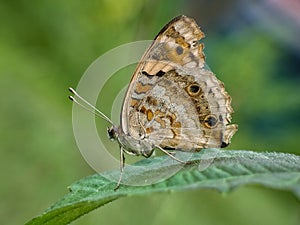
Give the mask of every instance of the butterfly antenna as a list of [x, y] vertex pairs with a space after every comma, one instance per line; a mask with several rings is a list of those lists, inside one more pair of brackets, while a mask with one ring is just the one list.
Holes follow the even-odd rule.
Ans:
[[84, 109], [90, 112], [103, 119], [109, 123], [113, 126], [114, 126], [113, 122], [103, 113], [90, 103], [78, 94], [74, 89], [70, 87], [69, 90], [72, 94], [73, 94], [79, 99], [83, 102], [91, 108], [89, 108], [87, 107], [76, 100], [73, 96], [69, 96], [69, 99], [75, 103], [80, 106]]

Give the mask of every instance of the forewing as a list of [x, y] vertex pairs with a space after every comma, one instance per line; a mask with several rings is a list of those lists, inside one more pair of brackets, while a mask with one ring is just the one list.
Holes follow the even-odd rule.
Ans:
[[141, 139], [147, 138], [154, 142], [154, 144], [164, 147], [187, 150], [196, 149], [200, 149], [206, 147], [220, 147], [229, 143], [232, 136], [236, 130], [236, 125], [227, 126], [231, 119], [230, 115], [233, 111], [230, 105], [231, 99], [227, 92], [225, 91], [223, 83], [218, 80], [212, 72], [205, 67], [205, 57], [203, 53], [203, 45], [198, 41], [205, 36], [193, 19], [183, 16], [179, 16], [174, 19], [164, 27], [156, 37], [154, 41], [142, 58], [136, 69], [129, 86], [123, 104], [121, 118], [121, 127], [124, 133], [136, 138]]

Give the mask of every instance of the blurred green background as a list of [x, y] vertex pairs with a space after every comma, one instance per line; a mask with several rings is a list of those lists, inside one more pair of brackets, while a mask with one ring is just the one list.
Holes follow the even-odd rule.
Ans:
[[[22, 224], [41, 213], [67, 192], [67, 186], [77, 180], [94, 172], [83, 159], [76, 145], [72, 131], [72, 104], [67, 100], [69, 86], [75, 86], [89, 65], [99, 56], [118, 45], [137, 40], [152, 39], [169, 20], [178, 15], [183, 14], [194, 17], [206, 34], [205, 42], [207, 62], [212, 70], [225, 85], [232, 98], [235, 111], [233, 122], [239, 124], [239, 129], [228, 149], [246, 149], [258, 151], [279, 151], [300, 154], [299, 146], [300, 128], [300, 41], [300, 19], [299, 15], [300, 7], [298, 1], [231, 1], [185, 0], [177, 1], [140, 0], [99, 1], [17, 0], [5, 1], [1, 0], [0, 5], [0, 97], [1, 101], [0, 112], [0, 164], [1, 168], [0, 205], [0, 224]], [[140, 197], [129, 197], [111, 203], [79, 219], [74, 224], [214, 224], [274, 224], [300, 224], [300, 203], [291, 193], [271, 190], [256, 186], [241, 188], [227, 195], [222, 195], [213, 191], [205, 190], [158, 194]], [[107, 93], [105, 99], [100, 100], [101, 109], [110, 107], [109, 103], [115, 97]], [[123, 78], [129, 82], [133, 68]]]

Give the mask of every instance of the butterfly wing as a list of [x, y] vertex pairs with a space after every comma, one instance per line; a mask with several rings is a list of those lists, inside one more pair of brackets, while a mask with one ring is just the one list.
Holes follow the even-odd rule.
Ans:
[[121, 118], [121, 128], [123, 133], [138, 140], [150, 140], [154, 145], [158, 145], [164, 148], [180, 149], [186, 151], [192, 151], [209, 147], [223, 147], [229, 144], [231, 138], [237, 129], [237, 125], [230, 125], [232, 109], [230, 104], [232, 100], [225, 90], [223, 83], [205, 66], [205, 57], [203, 51], [203, 45], [198, 41], [205, 36], [194, 20], [185, 16], [180, 16], [175, 18], [162, 29], [144, 55], [138, 65], [128, 88], [123, 104]]

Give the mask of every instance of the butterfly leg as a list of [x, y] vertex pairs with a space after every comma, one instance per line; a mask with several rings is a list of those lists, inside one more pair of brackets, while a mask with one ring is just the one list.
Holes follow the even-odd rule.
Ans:
[[120, 174], [116, 187], [114, 189], [115, 191], [119, 188], [121, 183], [124, 170], [125, 160], [124, 152], [123, 147], [120, 147]]
[[177, 158], [171, 153], [161, 147], [157, 145], [154, 146], [162, 151], [162, 152], [166, 154], [173, 159], [178, 162], [183, 164], [187, 164], [188, 162], [183, 161]]

